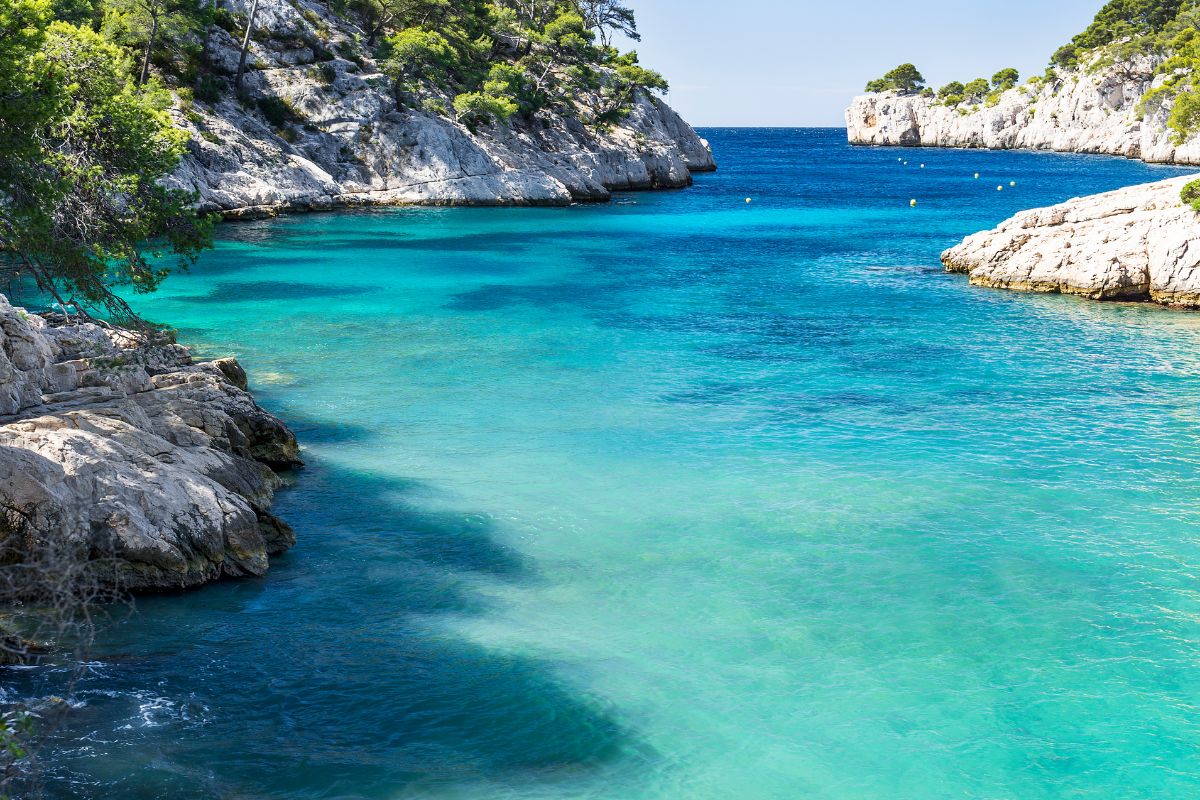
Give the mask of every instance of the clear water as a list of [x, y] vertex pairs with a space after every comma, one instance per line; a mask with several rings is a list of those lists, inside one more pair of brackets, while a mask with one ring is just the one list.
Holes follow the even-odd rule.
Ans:
[[1200, 315], [978, 289], [939, 270], [938, 251], [1022, 208], [1177, 173], [1117, 159], [1030, 154], [847, 148], [839, 130], [708, 130], [723, 169], [684, 192], [625, 195], [611, 205], [553, 210], [416, 209], [306, 216], [222, 227], [218, 249], [139, 307], [209, 355], [237, 354], [247, 366], [262, 402], [294, 424], [310, 462], [276, 506], [300, 538], [267, 578], [139, 601], [137, 615], [106, 633], [47, 778], [53, 796], [144, 798], [576, 799], [635, 800], [1194, 798], [1200, 782]]

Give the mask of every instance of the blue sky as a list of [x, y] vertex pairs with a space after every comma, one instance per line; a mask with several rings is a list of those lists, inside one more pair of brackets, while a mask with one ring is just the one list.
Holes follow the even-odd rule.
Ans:
[[632, 0], [644, 39], [637, 47], [645, 65], [663, 72], [672, 84], [671, 103], [695, 126], [840, 126], [846, 102], [870, 79], [903, 62], [913, 61], [933, 85], [985, 76], [1009, 65], [1020, 69], [1023, 78], [1043, 71], [1053, 50], [1086, 27], [1105, 0], [816, 0]]

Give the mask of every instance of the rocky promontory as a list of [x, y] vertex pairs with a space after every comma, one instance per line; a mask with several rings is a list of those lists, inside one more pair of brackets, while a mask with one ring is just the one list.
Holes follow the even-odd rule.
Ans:
[[[172, 184], [198, 194], [200, 209], [230, 216], [258, 216], [286, 210], [318, 210], [357, 205], [555, 205], [608, 199], [612, 191], [685, 187], [692, 183], [692, 172], [716, 169], [708, 144], [662, 100], [640, 91], [627, 118], [610, 126], [586, 126], [577, 119], [550, 111], [498, 125], [468, 126], [441, 114], [398, 104], [395, 86], [361, 42], [366, 35], [352, 23], [317, 0], [258, 0], [250, 66], [240, 94], [226, 93], [214, 102], [183, 102], [174, 110], [175, 122], [191, 134], [191, 144]], [[241, 45], [232, 33], [214, 25], [205, 38], [205, 61], [221, 74], [235, 73]], [[221, 0], [221, 4], [236, 14], [245, 15], [253, 0]]]
[[1200, 215], [1180, 199], [1181, 188], [1192, 178], [1182, 177], [1070, 200], [1059, 205], [1021, 212], [994, 229], [970, 236], [941, 255], [947, 270], [968, 274], [972, 284], [1028, 291], [1073, 294], [1100, 300], [1148, 301], [1181, 308], [1200, 308]]
[[1089, 65], [1056, 74], [1051, 80], [1019, 86], [1001, 93], [992, 105], [984, 102], [950, 106], [927, 94], [886, 92], [856, 96], [845, 113], [849, 141], [853, 144], [921, 147], [925, 146], [1000, 149], [1024, 149], [1118, 155], [1157, 163], [1200, 164], [1200, 136], [1179, 143], [1167, 123], [1171, 108], [1169, 102], [1151, 110], [1138, 108], [1147, 92], [1160, 85], [1168, 76], [1156, 74], [1158, 63], [1148, 56], [1131, 63], [1113, 63], [1106, 66]]
[[233, 358], [197, 364], [186, 349], [168, 340], [99, 325], [33, 315], [0, 299], [0, 548], [6, 561], [19, 560], [50, 546], [99, 563], [102, 579], [128, 591], [188, 587], [225, 576], [262, 575], [267, 569], [269, 556], [283, 552], [295, 542], [291, 529], [268, 510], [282, 472], [300, 463], [297, 440], [282, 422], [261, 409], [247, 392], [245, 373]]

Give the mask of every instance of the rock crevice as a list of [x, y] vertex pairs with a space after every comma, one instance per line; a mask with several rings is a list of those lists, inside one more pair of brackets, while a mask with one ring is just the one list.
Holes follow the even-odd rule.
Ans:
[[245, 373], [234, 359], [197, 363], [184, 347], [93, 324], [54, 322], [14, 307], [0, 296], [0, 548], [9, 560], [43, 544], [64, 547], [105, 564], [105, 579], [126, 590], [183, 588], [226, 576], [263, 575], [271, 557], [295, 543], [291, 529], [268, 511], [275, 491], [283, 483], [279, 473], [301, 463], [296, 439], [283, 423], [259, 407], [246, 390]]

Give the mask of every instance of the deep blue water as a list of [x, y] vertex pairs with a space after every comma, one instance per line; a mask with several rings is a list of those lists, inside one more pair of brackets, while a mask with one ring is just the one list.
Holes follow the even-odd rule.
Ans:
[[853, 149], [833, 130], [709, 130], [721, 168], [688, 191], [623, 195], [610, 205], [551, 209], [403, 209], [307, 216], [223, 226], [217, 249], [138, 307], [208, 355], [237, 354], [263, 403], [296, 427], [309, 464], [277, 502], [300, 542], [265, 578], [139, 601], [136, 615], [105, 633], [47, 775], [53, 797], [689, 800], [1195, 798], [1200, 779], [1200, 315], [978, 289], [939, 270], [939, 251], [1021, 209], [1178, 173], [1120, 159], [1043, 154]]

